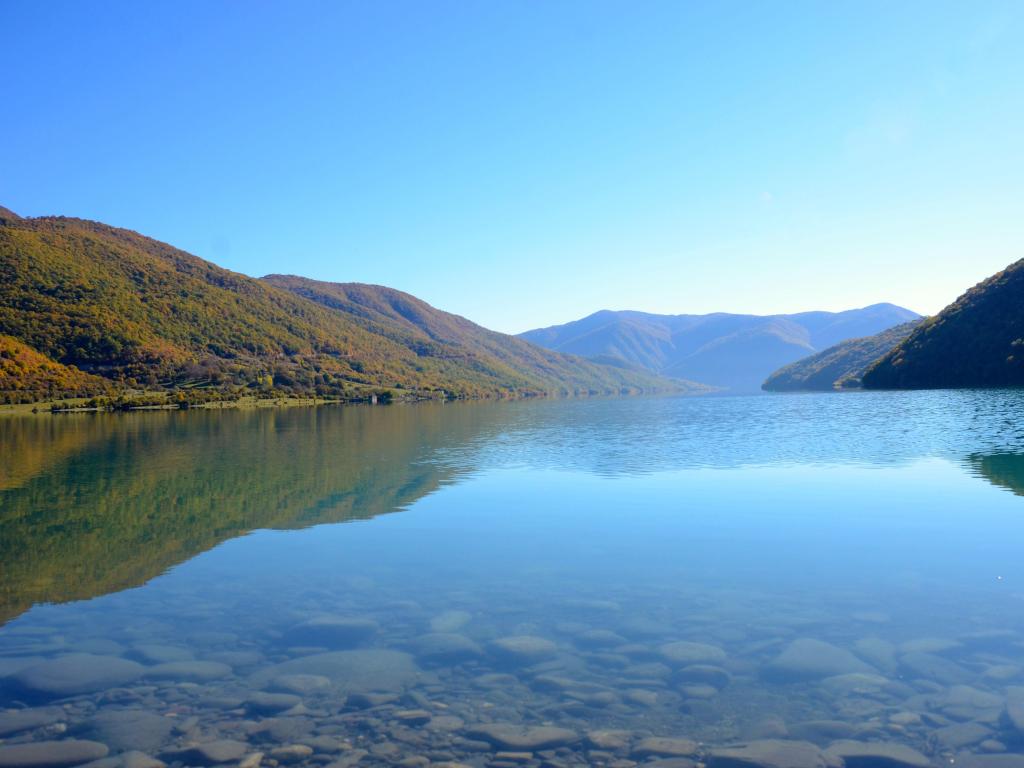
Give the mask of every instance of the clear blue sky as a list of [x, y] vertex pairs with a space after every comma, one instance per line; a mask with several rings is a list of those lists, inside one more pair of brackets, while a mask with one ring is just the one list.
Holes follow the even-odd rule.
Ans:
[[491, 327], [510, 332], [571, 320], [604, 307], [679, 313], [721, 310], [762, 313], [851, 307], [887, 300], [924, 312], [935, 312], [969, 286], [1024, 254], [1024, 2], [796, 1], [721, 2], [402, 1], [388, 2], [60, 2], [4, 0], [0, 58], [0, 203], [24, 215], [66, 214], [139, 230], [245, 274], [294, 273], [327, 280], [375, 282], [397, 287]]

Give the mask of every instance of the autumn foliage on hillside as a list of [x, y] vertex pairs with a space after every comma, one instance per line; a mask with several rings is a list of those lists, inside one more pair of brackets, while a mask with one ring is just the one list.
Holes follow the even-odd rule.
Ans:
[[[609, 367], [541, 349], [513, 337], [488, 331], [466, 320], [438, 310], [406, 294], [381, 287], [321, 284], [296, 278], [260, 280], [232, 272], [137, 233], [89, 221], [61, 217], [27, 218], [0, 215], [0, 330], [53, 363], [112, 381], [120, 387], [151, 390], [214, 389], [222, 392], [344, 396], [369, 387], [476, 397], [534, 394], [612, 393], [656, 389], [668, 383], [641, 373]], [[69, 394], [80, 392], [87, 379], [68, 373], [45, 390]], [[23, 391], [30, 382], [13, 370], [5, 391]], [[312, 295], [309, 285], [328, 286]]]

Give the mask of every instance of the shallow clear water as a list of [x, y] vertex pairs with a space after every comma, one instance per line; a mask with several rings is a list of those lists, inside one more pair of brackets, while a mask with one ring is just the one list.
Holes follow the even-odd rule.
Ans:
[[1024, 392], [930, 392], [687, 399], [672, 398], [9, 418], [0, 424], [0, 740], [0, 755], [22, 743], [75, 742], [83, 757], [108, 751], [117, 766], [132, 749], [185, 765], [225, 763], [312, 765], [561, 765], [699, 761], [724, 766], [891, 768], [927, 762], [1012, 768], [1024, 761], [1024, 475]]

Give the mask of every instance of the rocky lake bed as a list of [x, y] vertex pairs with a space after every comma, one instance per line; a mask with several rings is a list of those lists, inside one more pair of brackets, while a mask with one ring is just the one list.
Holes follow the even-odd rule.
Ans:
[[[368, 589], [361, 591], [368, 602], [303, 613], [302, 605], [276, 606], [292, 620], [262, 624], [255, 613], [191, 596], [187, 621], [151, 613], [144, 619], [115, 610], [22, 627], [16, 622], [0, 631], [0, 768], [89, 765], [95, 768], [153, 768], [169, 766], [465, 766], [497, 768], [602, 765], [612, 768], [920, 768], [959, 765], [969, 768], [1023, 768], [1024, 735], [1024, 633], [1001, 627], [995, 616], [976, 616], [976, 628], [919, 637], [885, 611], [851, 601], [848, 614], [830, 615], [781, 595], [689, 594], [663, 589], [611, 599], [574, 593], [526, 603], [509, 588], [484, 596], [468, 592], [450, 595], [456, 609], [408, 598], [408, 590]], [[337, 603], [336, 591], [305, 595], [309, 607]]]

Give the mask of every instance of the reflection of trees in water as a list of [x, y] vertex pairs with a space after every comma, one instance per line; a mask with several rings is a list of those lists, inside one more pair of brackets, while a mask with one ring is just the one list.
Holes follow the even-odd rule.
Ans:
[[0, 420], [0, 444], [5, 446], [4, 484], [0, 491], [0, 620], [7, 620], [36, 603], [82, 599], [138, 585], [222, 541], [257, 528], [290, 528], [369, 517], [399, 509], [453, 479], [456, 471], [428, 460], [433, 450], [472, 439], [479, 429], [479, 407], [428, 406], [412, 408], [325, 408], [183, 413], [179, 412]]
[[1024, 496], [1024, 454], [1007, 452], [984, 455], [975, 454], [967, 457], [966, 462], [973, 474], [986, 480], [992, 484], [1010, 491], [1015, 494]]
[[1024, 441], [1014, 425], [1024, 393], [931, 392], [734, 398], [657, 398], [369, 407], [134, 413], [0, 419], [0, 622], [37, 603], [82, 599], [137, 585], [223, 541], [257, 528], [290, 528], [369, 517], [401, 508], [466, 472], [489, 467], [525, 466], [619, 476], [702, 467], [719, 469], [758, 465], [859, 464], [900, 465], [929, 455], [958, 459], [973, 449], [967, 463], [977, 475], [1019, 494], [1024, 488], [1024, 453], [1009, 453]]

